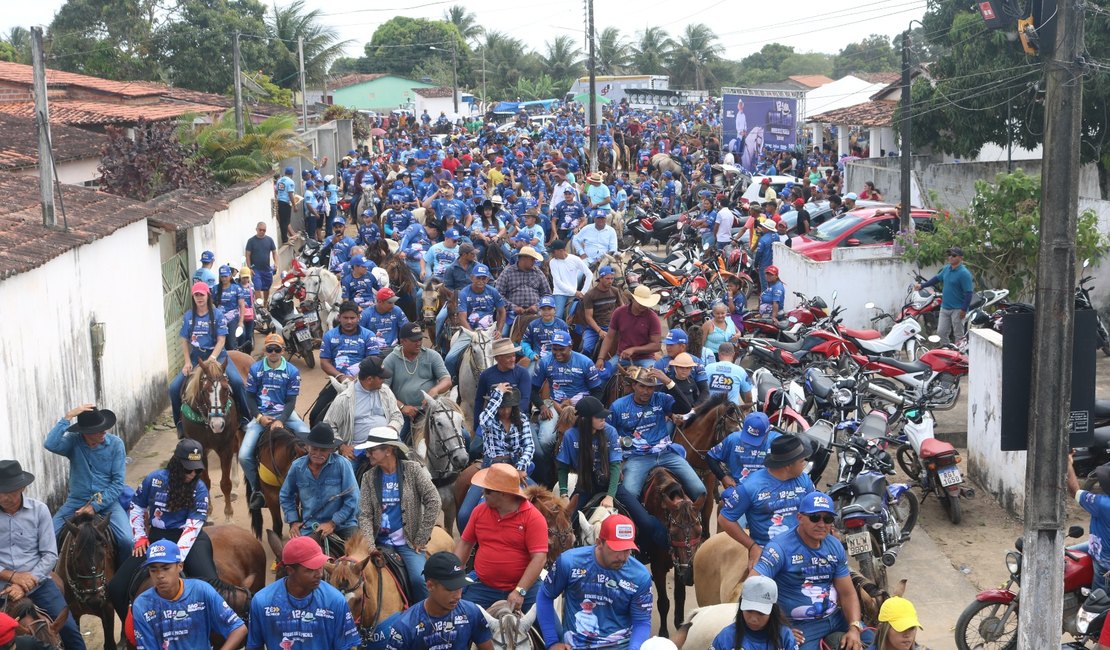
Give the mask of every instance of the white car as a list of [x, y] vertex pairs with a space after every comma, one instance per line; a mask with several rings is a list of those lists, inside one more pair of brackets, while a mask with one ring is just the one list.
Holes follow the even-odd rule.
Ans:
[[741, 197], [748, 202], [755, 201], [762, 203], [763, 199], [764, 188], [762, 184], [764, 178], [770, 178], [772, 187], [777, 195], [781, 193], [787, 183], [801, 184], [801, 180], [795, 177], [786, 175], [763, 176], [759, 175], [752, 177], [751, 184]]

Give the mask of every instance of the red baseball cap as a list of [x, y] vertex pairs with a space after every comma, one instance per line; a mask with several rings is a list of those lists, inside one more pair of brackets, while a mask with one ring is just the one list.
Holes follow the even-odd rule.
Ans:
[[794, 200], [794, 205], [799, 207], [805, 205], [805, 200], [802, 198], [798, 198]]
[[764, 274], [772, 274], [778, 277], [779, 273], [777, 266], [771, 265], [764, 269]]
[[610, 549], [615, 551], [638, 550], [635, 540], [635, 527], [631, 519], [623, 515], [613, 514], [602, 521], [599, 537]]
[[300, 536], [289, 541], [285, 546], [282, 552], [282, 563], [286, 565], [300, 565], [312, 570], [320, 569], [330, 559], [322, 551], [318, 543], [309, 536]]
[[397, 294], [390, 288], [386, 287], [379, 290], [376, 294], [376, 299], [379, 301], [388, 301], [397, 299]]
[[203, 281], [198, 281], [193, 284], [191, 289], [191, 293], [195, 295], [198, 294], [206, 294], [210, 293], [209, 285]]

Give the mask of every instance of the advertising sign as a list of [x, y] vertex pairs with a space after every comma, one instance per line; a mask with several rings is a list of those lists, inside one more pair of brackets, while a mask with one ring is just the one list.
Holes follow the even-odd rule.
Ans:
[[792, 97], [779, 97], [724, 93], [722, 97], [723, 108], [722, 125], [723, 136], [722, 141], [725, 149], [732, 152], [738, 161], [745, 169], [752, 170], [764, 149], [779, 151], [794, 149], [796, 143], [797, 123], [797, 99]]

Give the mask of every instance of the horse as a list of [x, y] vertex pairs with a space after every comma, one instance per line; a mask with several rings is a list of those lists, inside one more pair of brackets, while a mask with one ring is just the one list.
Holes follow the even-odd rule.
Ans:
[[[741, 429], [744, 415], [742, 408], [729, 400], [728, 393], [717, 393], [694, 409], [694, 414], [684, 426], [675, 428], [674, 438], [686, 451], [686, 458], [705, 486], [707, 495], [715, 494], [717, 486], [717, 478], [709, 469], [706, 459], [706, 453], [713, 447], [734, 431]], [[714, 505], [714, 499], [706, 498], [703, 503], [701, 516], [703, 522], [711, 521]]]
[[410, 321], [416, 322], [418, 318], [416, 307], [415, 297], [418, 286], [417, 280], [413, 273], [402, 259], [392, 255], [384, 258], [378, 265], [389, 275], [389, 285], [399, 297], [397, 304], [402, 310]]
[[741, 166], [747, 170], [754, 170], [759, 157], [763, 150], [764, 138], [764, 132], [763, 128], [758, 126], [752, 128], [745, 137], [743, 141], [744, 145], [741, 160]]
[[[237, 453], [242, 440], [238, 410], [225, 370], [227, 361], [222, 363], [212, 360], [205, 360], [195, 366], [182, 389], [181, 419], [185, 436], [198, 441], [205, 451], [203, 456], [204, 468], [201, 476], [207, 486], [212, 486], [209, 474], [208, 450], [215, 451], [220, 459], [221, 469], [220, 485], [224, 500], [224, 514], [227, 521], [233, 517], [231, 472], [234, 465], [233, 458]], [[250, 356], [236, 351], [230, 351], [227, 358], [236, 365], [241, 377], [247, 377], [252, 360]]]
[[[473, 406], [476, 395], [478, 380], [483, 371], [494, 365], [494, 359], [492, 351], [494, 338], [496, 334], [497, 324], [493, 323], [487, 328], [476, 328], [470, 334], [471, 344], [463, 353], [460, 364], [458, 383], [459, 393], [459, 401], [464, 413], [471, 424], [472, 429], [476, 427], [479, 414], [473, 412]], [[460, 336], [462, 332], [456, 333], [456, 337]]]
[[305, 293], [305, 298], [300, 301], [302, 313], [314, 311], [318, 315], [321, 334], [332, 328], [338, 316], [338, 307], [341, 301], [342, 288], [339, 280], [335, 274], [322, 267], [313, 267], [308, 270], [304, 279]]
[[490, 268], [491, 277], [498, 278], [501, 272], [508, 264], [508, 259], [500, 244], [495, 241], [485, 246], [485, 250], [483, 254], [481, 262]]
[[442, 395], [439, 399], [429, 400], [428, 414], [424, 421], [423, 430], [413, 432], [413, 449], [417, 457], [427, 468], [440, 495], [445, 528], [449, 532], [454, 528], [456, 509], [453, 484], [460, 472], [469, 465], [469, 455], [463, 431], [464, 425], [463, 409]]
[[737, 601], [742, 585], [748, 574], [748, 550], [725, 532], [720, 532], [708, 537], [694, 556], [694, 583], [696, 598], [699, 606], [704, 606]]
[[450, 300], [450, 292], [439, 278], [433, 277], [423, 284], [422, 299], [422, 312], [424, 328], [431, 332], [435, 326], [436, 317], [442, 306]]
[[545, 646], [542, 639], [533, 627], [536, 619], [538, 608], [533, 606], [527, 613], [523, 614], [509, 607], [507, 601], [501, 600], [494, 603], [488, 610], [482, 608], [482, 613], [491, 631], [495, 650], [544, 650]]
[[29, 635], [52, 648], [58, 648], [63, 647], [59, 633], [71, 614], [68, 606], [63, 609], [53, 621], [46, 612], [37, 606], [31, 599], [26, 597], [9, 602], [6, 597], [0, 603], [0, 609], [17, 621], [16, 635]]
[[669, 549], [649, 548], [652, 579], [656, 590], [660, 621], [659, 636], [668, 637], [667, 615], [670, 609], [670, 601], [667, 595], [667, 575], [673, 566], [675, 570], [674, 585], [675, 613], [674, 624], [677, 629], [683, 621], [685, 602], [685, 587], [693, 583], [693, 560], [702, 538], [702, 523], [698, 512], [701, 507], [688, 497], [674, 475], [664, 468], [657, 467], [649, 473], [642, 497], [645, 509], [666, 525], [669, 539]]
[[652, 177], [658, 181], [664, 172], [670, 171], [675, 179], [681, 181], [684, 187], [688, 186], [687, 180], [683, 172], [682, 165], [676, 161], [667, 153], [659, 153], [652, 156], [650, 162], [650, 168], [654, 170]]
[[[302, 443], [291, 431], [282, 428], [264, 430], [259, 439], [256, 449], [259, 465], [260, 488], [265, 498], [266, 506], [270, 511], [273, 529], [280, 535], [282, 530], [281, 510], [279, 500], [280, 489], [292, 463], [296, 458], [307, 453]], [[256, 539], [261, 539], [263, 522], [261, 510], [251, 510], [251, 527]]]
[[[613, 373], [603, 386], [603, 402], [610, 405], [617, 399], [632, 392], [632, 381], [629, 377], [629, 369], [618, 364], [614, 366]], [[598, 347], [599, 349], [601, 344], [599, 341]]]
[[100, 618], [105, 640], [115, 639], [114, 629], [116, 614], [107, 592], [107, 585], [114, 575], [116, 546], [109, 528], [110, 519], [92, 514], [76, 514], [64, 523], [56, 568], [57, 573], [64, 586], [63, 593], [67, 604], [78, 621], [82, 615], [92, 615]]

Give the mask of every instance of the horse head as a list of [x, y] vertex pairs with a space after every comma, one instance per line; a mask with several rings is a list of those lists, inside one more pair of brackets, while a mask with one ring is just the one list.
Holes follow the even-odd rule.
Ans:
[[537, 608], [533, 607], [525, 615], [513, 610], [506, 601], [497, 601], [488, 610], [482, 609], [483, 614], [491, 631], [493, 644], [497, 650], [530, 650], [532, 646], [529, 631], [535, 621], [537, 614]]
[[33, 601], [26, 597], [18, 600], [3, 602], [3, 610], [17, 622], [19, 633], [32, 635], [36, 640], [44, 643], [50, 647], [61, 647], [60, 631], [68, 619], [71, 611], [67, 605], [53, 621], [45, 611], [37, 607]]
[[437, 479], [456, 475], [470, 464], [469, 455], [464, 434], [464, 418], [461, 409], [446, 397], [432, 398], [426, 395], [425, 399], [430, 406], [425, 426], [426, 430], [422, 440], [414, 440], [414, 446], [419, 456], [425, 460], [432, 477]]
[[195, 367], [185, 387], [184, 400], [194, 412], [208, 427], [215, 434], [223, 433], [232, 419], [231, 410], [234, 406], [230, 384], [225, 371], [227, 361], [219, 362], [212, 360], [204, 360]]
[[654, 494], [649, 495], [648, 500], [654, 502], [647, 508], [663, 521], [668, 534], [670, 546], [669, 554], [674, 567], [676, 584], [692, 585], [693, 573], [693, 559], [698, 547], [701, 543], [703, 528], [698, 506], [686, 494], [681, 485], [671, 473], [663, 469], [656, 469], [649, 475], [648, 484], [654, 484]]
[[59, 560], [62, 565], [65, 576], [66, 589], [85, 608], [95, 610], [107, 602], [107, 585], [113, 574], [115, 545], [111, 540], [108, 518], [96, 515], [78, 514], [65, 522], [64, 528], [68, 536], [61, 547]]
[[440, 308], [440, 290], [444, 285], [441, 281], [433, 277], [428, 280], [424, 285], [422, 295], [422, 311], [426, 329], [434, 326], [436, 317]]
[[553, 563], [561, 553], [575, 547], [575, 538], [569, 517], [568, 500], [555, 494], [541, 485], [533, 485], [525, 488], [525, 496], [543, 515], [548, 525], [548, 564]]

